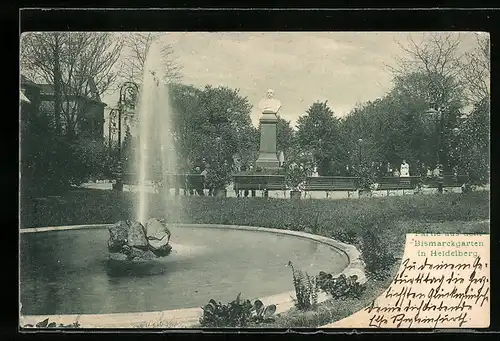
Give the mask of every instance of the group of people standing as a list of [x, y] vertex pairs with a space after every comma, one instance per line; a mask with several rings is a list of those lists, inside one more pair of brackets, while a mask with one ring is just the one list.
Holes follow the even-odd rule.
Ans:
[[[205, 189], [208, 189], [208, 196], [214, 196], [217, 189], [225, 189], [225, 185], [230, 181], [228, 178], [232, 172], [232, 168], [228, 161], [219, 162], [212, 165], [204, 160], [202, 162], [192, 168], [189, 173], [192, 174], [199, 174], [203, 176], [203, 182], [201, 183], [197, 182], [194, 190], [190, 184], [186, 184], [186, 188], [189, 188], [188, 195], [194, 195], [205, 196]], [[185, 181], [190, 181], [187, 177]]]
[[388, 173], [393, 176], [398, 177], [409, 177], [410, 175], [410, 167], [406, 160], [403, 160], [399, 168], [400, 169], [396, 168], [392, 169], [390, 163], [388, 163]]
[[401, 177], [420, 176], [429, 178], [441, 176], [442, 172], [442, 165], [438, 164], [433, 168], [423, 163], [415, 167], [416, 171], [410, 173], [410, 165], [404, 158], [399, 167], [393, 167], [390, 162], [386, 162], [385, 168], [382, 162], [373, 162], [371, 166], [372, 173], [377, 175], [379, 177]]

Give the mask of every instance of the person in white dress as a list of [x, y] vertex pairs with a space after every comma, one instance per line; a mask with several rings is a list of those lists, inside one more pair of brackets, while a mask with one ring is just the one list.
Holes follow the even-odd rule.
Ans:
[[319, 177], [319, 173], [318, 172], [317, 167], [314, 167], [312, 173], [312, 177]]
[[400, 177], [409, 177], [409, 164], [405, 161], [407, 160], [403, 160], [403, 161], [400, 167]]

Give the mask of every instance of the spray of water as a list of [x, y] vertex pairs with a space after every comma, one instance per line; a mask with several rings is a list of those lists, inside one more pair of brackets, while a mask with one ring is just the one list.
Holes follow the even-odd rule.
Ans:
[[149, 217], [152, 196], [146, 190], [149, 181], [157, 177], [160, 171], [164, 186], [162, 201], [166, 206], [166, 212], [167, 216], [177, 215], [181, 206], [169, 193], [169, 189], [173, 183], [172, 178], [169, 174], [178, 174], [178, 164], [173, 135], [172, 112], [169, 101], [168, 85], [164, 83], [164, 65], [159, 44], [155, 40], [149, 48], [145, 64], [138, 108], [138, 145], [135, 149], [137, 163], [135, 164], [139, 187], [138, 199], [136, 209], [136, 219], [144, 224]]

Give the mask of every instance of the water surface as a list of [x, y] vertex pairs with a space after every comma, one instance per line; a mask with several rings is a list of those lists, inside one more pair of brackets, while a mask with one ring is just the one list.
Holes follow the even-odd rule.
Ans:
[[286, 265], [290, 259], [297, 268], [303, 269], [312, 275], [322, 271], [340, 273], [347, 265], [347, 257], [341, 252], [326, 245], [302, 238], [263, 232], [197, 227], [172, 227], [172, 254], [159, 261], [129, 269], [118, 268], [107, 263], [107, 242], [109, 235], [107, 229], [92, 229], [30, 233], [21, 233], [21, 270], [20, 275], [21, 313], [27, 315], [64, 314], [87, 314], [152, 311], [199, 307], [207, 303], [211, 298], [226, 303], [235, 298], [240, 291], [245, 298], [253, 299], [293, 290], [291, 270]]

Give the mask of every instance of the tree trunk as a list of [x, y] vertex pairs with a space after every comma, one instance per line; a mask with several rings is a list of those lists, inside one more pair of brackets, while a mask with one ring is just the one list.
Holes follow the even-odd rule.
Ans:
[[59, 35], [55, 35], [54, 60], [54, 115], [56, 135], [61, 135], [61, 124], [60, 120], [62, 103], [61, 104], [62, 96], [61, 89], [62, 77], [60, 67], [60, 49], [61, 45], [59, 39]]
[[215, 196], [218, 197], [227, 197], [227, 190], [225, 189], [215, 189]]

